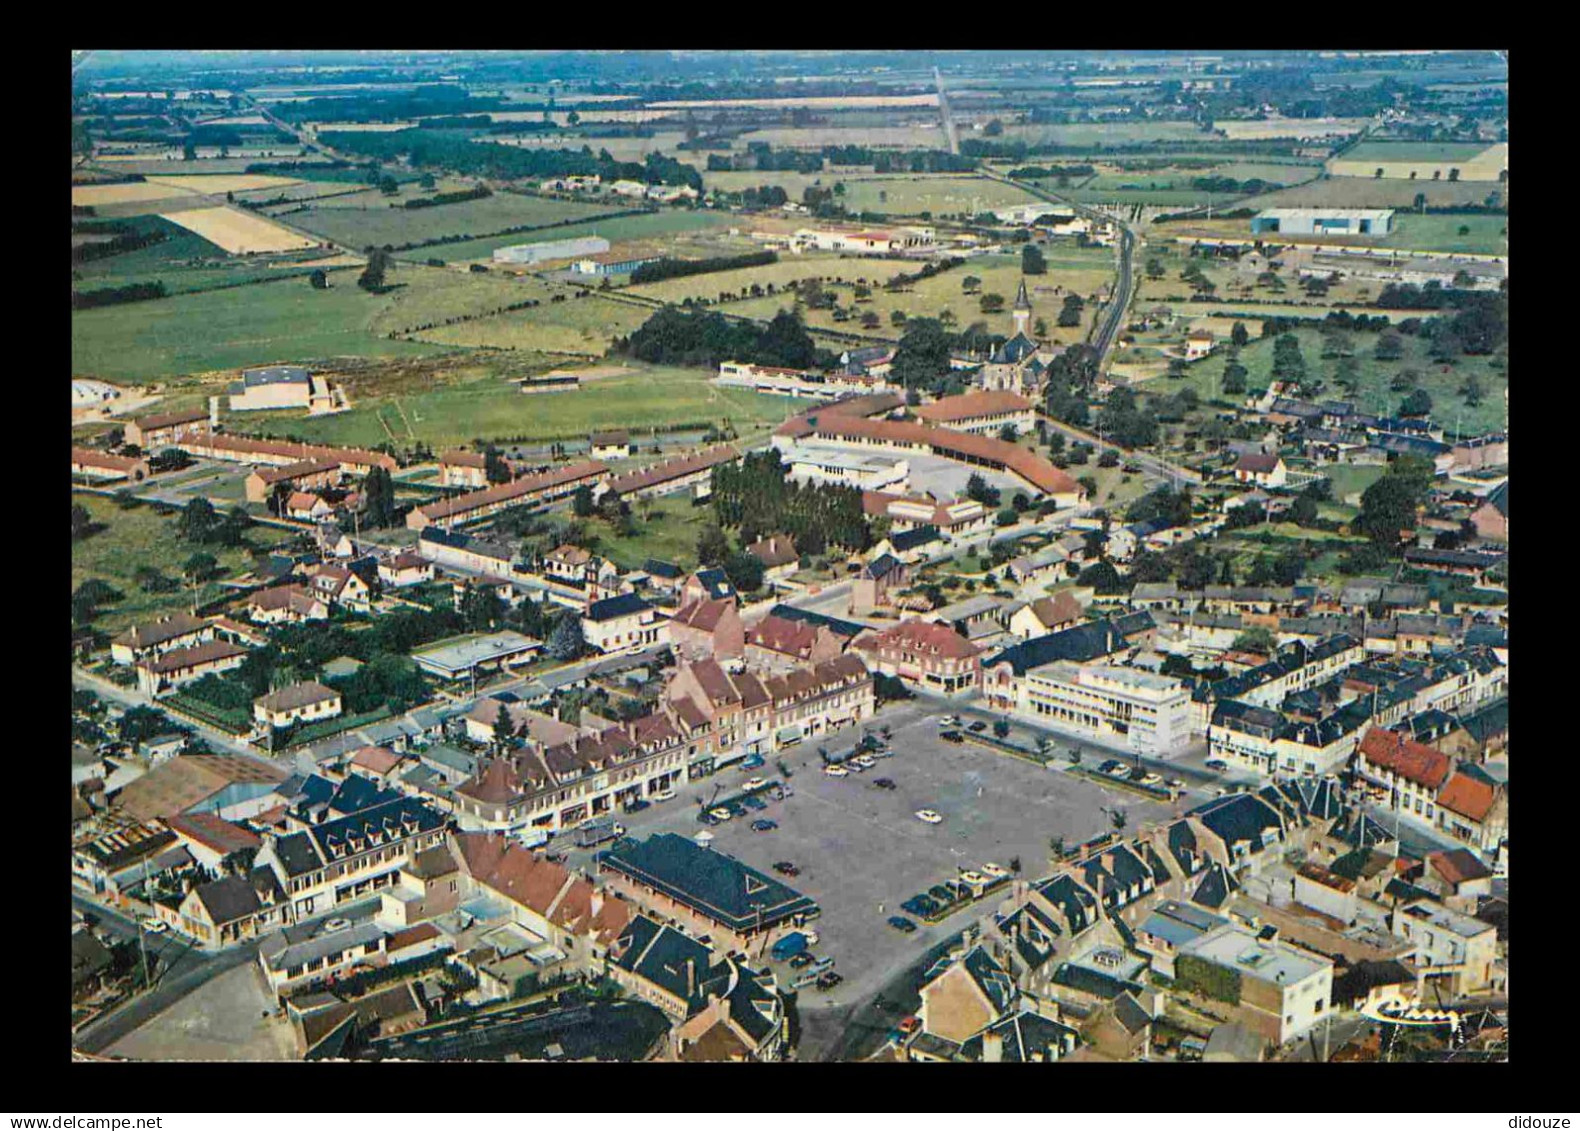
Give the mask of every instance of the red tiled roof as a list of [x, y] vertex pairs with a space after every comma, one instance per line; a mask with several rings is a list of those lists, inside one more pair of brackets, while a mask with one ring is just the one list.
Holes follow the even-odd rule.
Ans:
[[486, 468], [486, 457], [481, 453], [455, 449], [440, 453], [439, 461], [441, 465], [471, 468], [480, 470]]
[[345, 448], [288, 441], [274, 441], [234, 434], [211, 434], [196, 438], [181, 446], [201, 448], [238, 455], [293, 456], [301, 460], [319, 460], [363, 466], [379, 466], [392, 471], [398, 468], [397, 460], [387, 454], [363, 449]]
[[1496, 789], [1490, 783], [1463, 773], [1455, 773], [1447, 782], [1438, 798], [1439, 805], [1457, 814], [1478, 822], [1484, 820], [1489, 813], [1496, 799]]
[[1449, 775], [1451, 764], [1448, 757], [1433, 747], [1408, 739], [1399, 733], [1373, 727], [1365, 736], [1360, 747], [1363, 758], [1370, 763], [1391, 771], [1400, 777], [1434, 790], [1442, 786]]
[[[1468, 881], [1490, 878], [1493, 872], [1469, 850], [1461, 848], [1452, 850], [1429, 853], [1426, 860], [1444, 881], [1457, 887]], [[1462, 776], [1456, 775], [1450, 785]]]
[[1254, 473], [1269, 473], [1275, 470], [1281, 458], [1276, 454], [1244, 453], [1240, 457], [1234, 469]]
[[370, 745], [361, 748], [354, 753], [350, 760], [352, 764], [383, 775], [400, 764], [400, 758], [391, 751], [383, 747]]
[[979, 654], [980, 649], [946, 625], [915, 620], [910, 620], [857, 641], [855, 647], [868, 651], [877, 651], [881, 649], [895, 649], [906, 652], [919, 653], [958, 659], [968, 659]]
[[419, 507], [421, 514], [432, 521], [466, 514], [476, 509], [583, 480], [595, 479], [607, 473], [607, 466], [597, 461], [580, 461], [533, 475], [528, 475], [503, 484], [499, 484]]
[[95, 449], [75, 446], [72, 449], [72, 464], [82, 466], [97, 467], [129, 473], [140, 465], [142, 461], [129, 457], [117, 455]]
[[171, 830], [215, 851], [226, 855], [239, 849], [259, 847], [262, 842], [258, 836], [246, 829], [211, 813], [192, 813], [169, 817], [165, 822]]
[[145, 416], [134, 418], [133, 424], [143, 431], [154, 430], [175, 425], [190, 423], [206, 419], [208, 415], [207, 409], [195, 408], [193, 409]]
[[766, 567], [771, 568], [797, 561], [799, 557], [792, 539], [785, 535], [771, 535], [747, 546], [745, 552], [755, 557]]
[[676, 612], [671, 621], [702, 631], [713, 632], [728, 612], [735, 608], [737, 602], [732, 598], [704, 599], [692, 602]]
[[731, 444], [720, 444], [694, 453], [664, 461], [640, 470], [627, 473], [610, 479], [608, 487], [617, 494], [624, 494], [649, 488], [739, 458], [739, 451]]
[[432, 923], [421, 923], [397, 932], [390, 936], [386, 945], [387, 952], [392, 953], [440, 936], [440, 930]]
[[1028, 449], [990, 437], [906, 421], [875, 420], [826, 411], [791, 419], [775, 433], [793, 437], [821, 435], [837, 439], [865, 440], [902, 445], [923, 445], [941, 456], [1006, 469], [1046, 494], [1080, 493], [1082, 489], [1070, 476]]
[[1033, 406], [1033, 401], [1009, 391], [975, 391], [958, 395], [944, 397], [933, 403], [921, 406], [914, 410], [916, 417], [929, 422], [953, 422], [981, 417], [1029, 411]]
[[755, 625], [747, 634], [747, 643], [775, 652], [795, 656], [804, 656], [809, 653], [816, 640], [816, 627], [808, 623], [771, 614]]
[[227, 641], [211, 640], [190, 647], [173, 649], [142, 665], [155, 674], [165, 674], [245, 654], [247, 649]]

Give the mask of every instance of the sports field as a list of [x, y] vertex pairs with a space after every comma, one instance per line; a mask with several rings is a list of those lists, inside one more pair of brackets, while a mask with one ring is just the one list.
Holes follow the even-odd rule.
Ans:
[[413, 393], [380, 395], [376, 388], [357, 388], [351, 412], [313, 418], [257, 413], [260, 426], [282, 428], [309, 441], [367, 446], [394, 438], [399, 444], [421, 439], [432, 446], [466, 444], [474, 439], [541, 440], [581, 438], [594, 429], [619, 427], [635, 430], [692, 425], [703, 427], [728, 420], [742, 432], [776, 425], [798, 410], [795, 402], [742, 390], [715, 388], [710, 382], [713, 372], [697, 369], [643, 367], [629, 374], [603, 378], [570, 392], [523, 395], [514, 383], [492, 375], [475, 375]]

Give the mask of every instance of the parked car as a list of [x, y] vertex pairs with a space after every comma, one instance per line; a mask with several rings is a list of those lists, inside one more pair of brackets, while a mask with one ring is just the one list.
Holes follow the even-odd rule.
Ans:
[[744, 759], [741, 764], [741, 770], [749, 770], [759, 768], [766, 764], [763, 756], [757, 754], [753, 754]]
[[925, 896], [914, 896], [901, 904], [901, 909], [913, 915], [924, 916], [931, 912], [934, 906], [933, 902]]
[[729, 821], [735, 814], [729, 807], [720, 806], [709, 810], [709, 815], [720, 821]]
[[926, 823], [934, 825], [941, 823], [943, 818], [940, 814], [933, 810], [929, 809], [922, 809], [915, 812], [916, 818]]
[[843, 976], [833, 971], [826, 971], [818, 977], [815, 984], [817, 989], [824, 992], [831, 991], [843, 981]]
[[862, 769], [872, 769], [875, 765], [875, 761], [870, 755], [862, 754], [851, 759], [851, 764]]
[[1229, 769], [1228, 764], [1222, 760], [1218, 759], [1209, 759], [1204, 764], [1207, 769], [1220, 772]]
[[961, 882], [971, 885], [983, 885], [987, 883], [987, 877], [979, 872], [973, 870], [969, 870], [962, 873], [960, 877]]
[[746, 791], [755, 791], [766, 787], [768, 783], [767, 780], [759, 777], [754, 777], [749, 779], [744, 783], [742, 788]]
[[938, 721], [938, 726], [951, 726], [958, 725], [959, 721], [959, 717], [955, 715], [946, 715], [941, 717]]
[[752, 822], [751, 827], [752, 831], [763, 832], [773, 831], [778, 828], [777, 822], [770, 819], [759, 819]]
[[350, 928], [352, 924], [349, 919], [337, 917], [325, 921], [322, 926], [321, 930], [326, 933], [340, 931]]
[[[164, 921], [151, 916], [145, 916], [140, 921], [141, 928], [148, 933], [160, 934], [166, 932], [170, 929], [168, 923]], [[326, 928], [331, 929], [326, 923]]]
[[890, 916], [887, 921], [890, 926], [904, 933], [914, 933], [917, 928], [914, 922], [902, 916]]
[[673, 800], [676, 795], [674, 788], [665, 788], [651, 795], [652, 800], [658, 802]]
[[637, 813], [650, 807], [651, 803], [645, 800], [639, 798], [629, 802], [623, 807], [625, 813], [630, 814]]
[[809, 952], [803, 951], [792, 956], [788, 961], [789, 966], [793, 969], [802, 969], [811, 965], [814, 961], [814, 956]]
[[837, 778], [841, 778], [849, 776], [849, 770], [842, 765], [832, 764], [824, 766], [824, 773], [828, 776]]
[[1114, 759], [1109, 759], [1098, 765], [1098, 772], [1104, 774], [1112, 774], [1116, 768], [1120, 768], [1124, 766], [1120, 760]]
[[1161, 775], [1154, 772], [1148, 772], [1142, 779], [1143, 784], [1154, 786], [1162, 785], [1164, 780]]
[[979, 720], [970, 724], [968, 728], [972, 733], [979, 733], [987, 730], [987, 723], [981, 720]]
[[885, 777], [872, 780], [871, 784], [877, 788], [887, 790], [892, 790], [897, 788], [896, 783], [891, 779]]
[[740, 804], [747, 809], [755, 811], [761, 811], [767, 809], [767, 803], [761, 797], [755, 796], [750, 796], [743, 799]]
[[785, 861], [776, 862], [772, 867], [774, 871], [783, 875], [790, 876], [796, 876], [800, 874], [800, 869], [791, 862]]
[[905, 1017], [899, 1024], [898, 1028], [901, 1033], [908, 1034], [916, 1032], [921, 1026], [921, 1022], [919, 1017], [915, 1015]]
[[1000, 879], [1008, 877], [1012, 873], [1007, 869], [994, 863], [989, 862], [980, 866], [979, 871], [983, 874], [993, 879]]
[[947, 905], [957, 901], [957, 895], [953, 889], [942, 884], [938, 884], [928, 889], [928, 896], [940, 904]]
[[962, 736], [958, 730], [941, 731], [939, 737], [943, 740], [955, 744], [960, 744], [964, 741]]

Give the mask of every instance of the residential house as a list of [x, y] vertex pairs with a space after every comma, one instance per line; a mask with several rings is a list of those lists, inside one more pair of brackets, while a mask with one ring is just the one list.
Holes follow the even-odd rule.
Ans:
[[600, 460], [619, 458], [630, 458], [635, 450], [629, 432], [622, 430], [592, 432], [589, 438], [590, 454], [593, 459]]
[[892, 555], [885, 554], [865, 564], [852, 582], [851, 613], [858, 616], [871, 614], [875, 609], [893, 604], [895, 594], [909, 585], [911, 574], [910, 567]]
[[1278, 453], [1243, 453], [1235, 465], [1233, 471], [1236, 482], [1254, 484], [1261, 487], [1278, 488], [1286, 486], [1288, 479], [1288, 469]]
[[1219, 980], [1203, 968], [1229, 975], [1228, 983], [1234, 987], [1235, 1021], [1277, 1045], [1301, 1037], [1324, 1019], [1332, 1009], [1333, 961], [1277, 940], [1267, 938], [1230, 922], [1182, 945], [1176, 963], [1176, 982], [1191, 986], [1208, 986]]
[[131, 665], [175, 649], [186, 649], [213, 640], [215, 630], [210, 623], [183, 612], [177, 612], [148, 624], [131, 626], [111, 641], [111, 658], [116, 664]]
[[146, 695], [157, 698], [205, 676], [235, 669], [242, 664], [249, 650], [227, 641], [212, 639], [193, 646], [171, 649], [139, 662], [136, 667], [138, 687]]
[[1390, 929], [1396, 935], [1417, 945], [1412, 961], [1424, 979], [1446, 979], [1442, 992], [1452, 999], [1493, 989], [1502, 980], [1497, 970], [1497, 931], [1494, 925], [1461, 913], [1430, 899], [1421, 899], [1393, 909], [1389, 915]]
[[581, 619], [583, 635], [590, 646], [605, 654], [637, 651], [655, 645], [667, 636], [667, 625], [658, 619], [657, 610], [636, 593], [626, 593], [591, 602]]
[[247, 876], [229, 875], [193, 887], [169, 916], [161, 915], [179, 931], [203, 944], [222, 946], [253, 938], [283, 923], [282, 891], [274, 874], [268, 868], [253, 868]]
[[742, 656], [746, 649], [747, 634], [740, 617], [736, 597], [705, 599], [694, 601], [680, 608], [668, 621], [667, 628], [669, 642], [676, 655], [685, 658], [732, 658]]
[[342, 713], [343, 701], [340, 693], [315, 681], [303, 681], [256, 699], [253, 705], [253, 714], [256, 721], [266, 727], [279, 728], [290, 726], [299, 721], [313, 722], [336, 717]]
[[1038, 598], [1017, 611], [1009, 620], [1009, 629], [1014, 635], [1027, 640], [1062, 631], [1080, 624], [1086, 617], [1086, 610], [1070, 591], [1063, 590], [1053, 595]]
[[[745, 659], [750, 667], [779, 673], [803, 665], [814, 665], [835, 659], [844, 653], [855, 633], [845, 635], [825, 624], [793, 619], [771, 612], [743, 635]], [[670, 624], [674, 644], [674, 622]]]
[[792, 575], [799, 567], [799, 557], [793, 541], [789, 536], [774, 534], [760, 539], [745, 548], [745, 552], [760, 561], [764, 568], [764, 581], [771, 584]]
[[243, 607], [252, 620], [261, 624], [297, 623], [327, 620], [330, 614], [329, 603], [302, 585], [293, 583], [262, 589], [251, 594]]
[[387, 588], [402, 588], [433, 581], [435, 574], [434, 564], [416, 552], [410, 551], [401, 551], [389, 557], [380, 559], [378, 565], [378, 577], [381, 584]]

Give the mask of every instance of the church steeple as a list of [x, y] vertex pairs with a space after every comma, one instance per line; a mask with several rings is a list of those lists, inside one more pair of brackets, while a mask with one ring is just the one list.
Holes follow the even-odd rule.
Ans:
[[1018, 291], [1013, 309], [1013, 315], [1016, 333], [1023, 335], [1028, 334], [1028, 325], [1032, 310], [1027, 291], [1024, 276], [1020, 281]]

